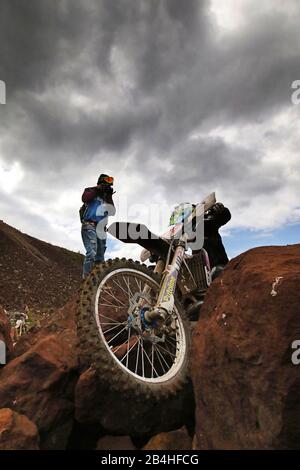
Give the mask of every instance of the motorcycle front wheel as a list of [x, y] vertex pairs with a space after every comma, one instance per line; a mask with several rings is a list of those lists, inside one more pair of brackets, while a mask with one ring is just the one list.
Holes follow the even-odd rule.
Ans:
[[176, 298], [173, 311], [169, 321], [169, 326], [161, 335], [161, 329], [155, 322], [150, 325], [145, 321], [142, 308], [138, 314], [133, 313], [132, 305], [137, 298], [144, 296], [144, 303], [149, 307], [154, 306], [159, 293], [160, 277], [144, 265], [136, 261], [124, 259], [114, 259], [97, 265], [84, 283], [82, 288], [77, 315], [77, 331], [80, 350], [80, 354], [84, 356], [84, 360], [97, 371], [101, 380], [106, 382], [112, 389], [132, 393], [136, 395], [159, 398], [175, 394], [180, 390], [187, 379], [188, 371], [188, 360], [190, 344], [190, 328], [181, 305]]

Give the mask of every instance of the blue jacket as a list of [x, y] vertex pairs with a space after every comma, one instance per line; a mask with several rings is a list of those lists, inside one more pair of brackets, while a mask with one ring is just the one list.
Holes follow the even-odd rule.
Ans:
[[84, 214], [83, 221], [91, 221], [98, 222], [102, 220], [107, 216], [107, 211], [105, 214], [105, 205], [103, 205], [103, 200], [99, 197], [95, 197], [92, 201], [88, 203]]
[[112, 194], [107, 195], [107, 194], [100, 194], [96, 186], [91, 188], [86, 188], [82, 196], [82, 200], [84, 204], [83, 208], [84, 212], [83, 216], [81, 220], [84, 221], [92, 221], [97, 223], [105, 219], [110, 215], [115, 215], [115, 209], [112, 197]]

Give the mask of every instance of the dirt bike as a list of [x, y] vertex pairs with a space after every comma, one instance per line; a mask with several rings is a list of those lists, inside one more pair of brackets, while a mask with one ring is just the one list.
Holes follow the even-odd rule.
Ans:
[[162, 236], [157, 236], [150, 232], [145, 225], [122, 222], [115, 222], [107, 229], [110, 234], [127, 243], [137, 243], [142, 246], [141, 261], [154, 260], [156, 265], [148, 266], [137, 261], [125, 259], [112, 259], [95, 266], [89, 277], [84, 282], [80, 297], [77, 315], [77, 327], [80, 349], [84, 357], [98, 372], [102, 380], [108, 383], [112, 389], [158, 399], [177, 393], [187, 379], [189, 354], [191, 335], [190, 321], [199, 309], [212, 279], [212, 273], [207, 252], [202, 248], [192, 255], [188, 254], [189, 232], [185, 227], [189, 227], [216, 203], [214, 192], [208, 198], [196, 205], [185, 220], [176, 224]]

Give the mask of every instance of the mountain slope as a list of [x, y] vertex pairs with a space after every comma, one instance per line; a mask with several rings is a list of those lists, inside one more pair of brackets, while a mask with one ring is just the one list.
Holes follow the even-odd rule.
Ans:
[[25, 234], [0, 221], [0, 304], [9, 309], [23, 309], [27, 306], [36, 309], [46, 309], [63, 306], [79, 287], [81, 280], [81, 274], [83, 257], [79, 254], [44, 242]]

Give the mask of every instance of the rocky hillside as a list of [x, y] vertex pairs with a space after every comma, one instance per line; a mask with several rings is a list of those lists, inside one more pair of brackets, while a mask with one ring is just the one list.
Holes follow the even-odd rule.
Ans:
[[[192, 380], [178, 396], [157, 403], [152, 400], [138, 400], [136, 396], [120, 396], [98, 377], [92, 368], [83, 369], [76, 354], [75, 299], [49, 318], [45, 318], [40, 328], [35, 327], [16, 344], [7, 364], [0, 371], [0, 449], [36, 448], [47, 449], [163, 449], [300, 449], [300, 367], [292, 364], [292, 342], [300, 337], [300, 245], [284, 247], [264, 247], [251, 250], [233, 260], [211, 287], [193, 334], [193, 344], [190, 356]], [[2, 338], [8, 337], [9, 326], [4, 317], [2, 324]]]
[[282, 247], [264, 247], [253, 249], [232, 260], [222, 276], [214, 282], [207, 298], [194, 334], [191, 367], [196, 403], [196, 446], [200, 449], [265, 449], [300, 448], [300, 365], [294, 365], [292, 361], [293, 348], [292, 343], [300, 338], [300, 245]]
[[[192, 445], [188, 432], [193, 430], [194, 413], [192, 387], [190, 383], [179, 396], [157, 403], [151, 401], [139, 400], [135, 397], [120, 397], [118, 393], [109, 391], [108, 384], [101, 381], [95, 374], [93, 369], [82, 370], [76, 352], [77, 341], [75, 323], [76, 302], [72, 301], [49, 318], [44, 319], [41, 328], [34, 328], [17, 343], [7, 365], [0, 369], [0, 449], [19, 448], [15, 437], [17, 433], [22, 444], [20, 425], [24, 422], [24, 438], [27, 442], [27, 429], [31, 423], [32, 447], [36, 446], [37, 439], [33, 424], [38, 428], [39, 449], [91, 449], [106, 446], [127, 446], [133, 448], [142, 446], [153, 436], [185, 426], [183, 433]], [[1, 412], [9, 421], [9, 425], [4, 420], [1, 428]], [[6, 322], [2, 321], [2, 337], [8, 336], [4, 331]], [[15, 429], [12, 423], [12, 417], [19, 417]], [[20, 420], [27, 416], [30, 423]], [[1, 441], [4, 428], [8, 431], [3, 434], [5, 440]], [[4, 316], [4, 312], [0, 310], [0, 318]]]
[[0, 221], [0, 304], [8, 310], [13, 310], [17, 309], [24, 310], [26, 306], [35, 310], [62, 307], [78, 289], [81, 281], [82, 255], [73, 252], [47, 243], [27, 235]]

